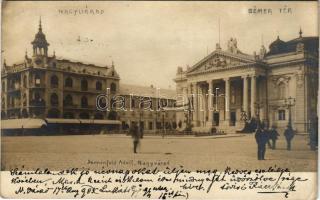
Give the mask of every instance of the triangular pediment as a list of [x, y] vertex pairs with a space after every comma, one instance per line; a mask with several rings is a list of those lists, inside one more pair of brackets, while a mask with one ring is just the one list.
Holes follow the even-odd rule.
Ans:
[[254, 56], [247, 55], [240, 52], [238, 53], [234, 53], [226, 51], [216, 50], [210, 54], [190, 68], [187, 72], [189, 74], [199, 73], [209, 71], [215, 70], [228, 69], [233, 67], [249, 65], [256, 63]]

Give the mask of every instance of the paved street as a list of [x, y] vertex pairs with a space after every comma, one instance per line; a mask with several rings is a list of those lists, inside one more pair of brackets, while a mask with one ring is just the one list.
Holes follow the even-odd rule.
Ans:
[[316, 171], [317, 165], [317, 152], [310, 151], [307, 145], [307, 137], [298, 135], [294, 138], [291, 151], [286, 151], [286, 145], [283, 135], [278, 141], [277, 150], [271, 150], [267, 148], [266, 156], [266, 160], [262, 161], [257, 161], [257, 147], [255, 142], [254, 135], [229, 135], [226, 137], [195, 137], [191, 136], [179, 137], [166, 137], [163, 139], [159, 136], [146, 136], [141, 142], [138, 154], [132, 154], [132, 141], [129, 136], [121, 135], [85, 135], [83, 136], [36, 136], [2, 137], [2, 159], [3, 169], [7, 170], [13, 167], [20, 167], [24, 165], [26, 169], [34, 169], [40, 167], [47, 167], [53, 170], [72, 167], [97, 169], [102, 167], [107, 168], [131, 168], [146, 167], [154, 162], [160, 168], [168, 166], [183, 166], [188, 169], [215, 169], [224, 170], [227, 165], [233, 168], [247, 168], [251, 169], [260, 168], [266, 168], [272, 166], [286, 167], [293, 171]]

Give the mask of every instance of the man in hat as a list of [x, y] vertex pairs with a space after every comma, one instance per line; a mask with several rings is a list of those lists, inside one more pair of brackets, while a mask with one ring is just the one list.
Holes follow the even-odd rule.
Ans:
[[291, 140], [293, 139], [294, 135], [294, 131], [291, 126], [292, 125], [288, 125], [287, 128], [284, 133], [287, 143], [287, 150], [291, 150]]
[[274, 125], [272, 125], [272, 127], [270, 131], [269, 131], [271, 142], [272, 140], [272, 149], [274, 150], [276, 147], [276, 141], [278, 138], [278, 136], [280, 136], [276, 129], [276, 126]]

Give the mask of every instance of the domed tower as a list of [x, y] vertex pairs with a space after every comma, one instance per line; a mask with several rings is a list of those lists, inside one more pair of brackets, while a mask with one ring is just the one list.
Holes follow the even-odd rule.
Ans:
[[46, 56], [47, 58], [48, 52], [48, 48], [49, 44], [46, 40], [46, 36], [45, 35], [42, 31], [41, 19], [40, 17], [38, 33], [35, 35], [35, 39], [30, 43], [33, 45], [33, 56]]
[[270, 44], [269, 48], [270, 50], [268, 54], [268, 55], [272, 55], [282, 53], [286, 50], [286, 43], [279, 38], [279, 35], [276, 40]]

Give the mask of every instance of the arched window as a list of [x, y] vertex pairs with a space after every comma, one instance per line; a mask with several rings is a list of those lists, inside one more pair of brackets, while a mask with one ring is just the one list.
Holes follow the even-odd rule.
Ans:
[[72, 88], [73, 86], [73, 82], [72, 78], [68, 77], [65, 79], [65, 87], [68, 87]]
[[56, 93], [52, 93], [54, 94], [51, 94], [50, 101], [52, 106], [58, 106], [59, 100], [58, 99], [58, 95]]
[[81, 90], [83, 91], [87, 91], [88, 89], [88, 83], [86, 79], [82, 79], [84, 80], [81, 80]]
[[51, 87], [53, 88], [57, 88], [58, 86], [58, 77], [56, 75], [52, 75], [54, 76], [51, 76]]
[[24, 75], [23, 80], [23, 85], [26, 89], [27, 87], [27, 77], [28, 76]]
[[89, 114], [85, 112], [81, 113], [80, 112], [79, 118], [82, 119], [89, 119]]
[[115, 83], [111, 83], [110, 88], [111, 92], [116, 92], [117, 88], [116, 89], [116, 84]]
[[97, 81], [96, 84], [96, 90], [100, 90], [98, 91], [102, 90], [102, 83], [99, 81]]
[[69, 106], [73, 105], [73, 100], [71, 95], [67, 95], [65, 98], [64, 104], [67, 106]]
[[23, 95], [22, 102], [23, 100], [23, 106], [27, 106], [27, 97], [25, 92]]
[[39, 74], [35, 74], [35, 86], [40, 86], [41, 82], [41, 79]]
[[83, 96], [81, 99], [81, 107], [84, 108], [88, 107], [88, 102], [87, 97]]
[[282, 81], [278, 86], [278, 98], [280, 99], [284, 99], [285, 97], [285, 90], [286, 88], [284, 83]]

